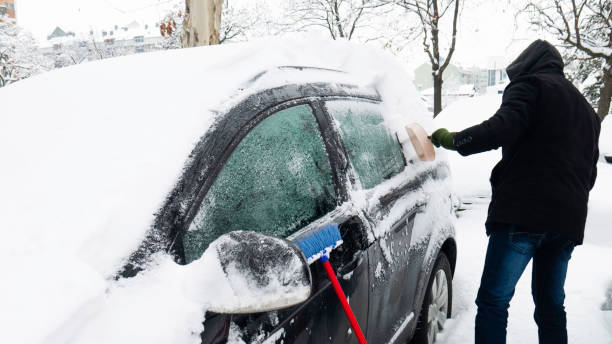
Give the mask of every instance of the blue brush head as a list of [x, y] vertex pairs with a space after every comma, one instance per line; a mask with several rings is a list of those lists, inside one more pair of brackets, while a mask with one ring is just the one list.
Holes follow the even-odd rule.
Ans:
[[315, 231], [308, 233], [307, 236], [296, 239], [295, 243], [303, 252], [309, 262], [320, 257], [325, 256], [325, 258], [330, 251], [342, 243], [340, 232], [337, 224], [330, 224]]

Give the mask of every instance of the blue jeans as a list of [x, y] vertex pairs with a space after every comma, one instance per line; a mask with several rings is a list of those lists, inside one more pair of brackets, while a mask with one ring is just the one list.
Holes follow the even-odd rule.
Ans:
[[562, 344], [567, 343], [566, 316], [564, 308], [564, 285], [568, 265], [575, 243], [556, 234], [548, 233], [533, 233], [514, 225], [508, 225], [508, 231], [495, 232], [490, 235], [482, 278], [476, 301], [478, 307], [475, 326], [475, 340], [477, 344], [484, 343], [501, 344], [506, 343], [506, 330], [509, 304], [514, 294], [515, 287], [527, 264], [533, 257], [532, 284], [532, 293], [535, 306], [534, 318], [538, 326], [539, 343], [549, 343]]

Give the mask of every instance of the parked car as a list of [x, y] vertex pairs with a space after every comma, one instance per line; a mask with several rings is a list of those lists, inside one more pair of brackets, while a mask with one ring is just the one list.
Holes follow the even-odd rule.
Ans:
[[[457, 257], [453, 223], [455, 201], [449, 187], [449, 168], [443, 158], [430, 163], [419, 161], [411, 147], [401, 144], [389, 124], [389, 100], [376, 84], [364, 84], [359, 73], [319, 67], [283, 65], [254, 71], [253, 75], [239, 87], [203, 129], [192, 150], [174, 158], [183, 161], [183, 168], [162, 200], [149, 228], [129, 254], [115, 261], [122, 262], [114, 271], [107, 269], [107, 283], [122, 285], [156, 267], [151, 262], [160, 255], [171, 255], [176, 264], [190, 266], [201, 259], [211, 243], [229, 233], [257, 232], [260, 238], [281, 238], [290, 242], [332, 222], [340, 227], [343, 244], [331, 252], [330, 260], [369, 343], [433, 342], [451, 313], [453, 275]], [[214, 308], [206, 314], [200, 342], [209, 344], [229, 341], [288, 343], [356, 343], [356, 339], [321, 265], [315, 261], [309, 264], [301, 257], [309, 290], [301, 300], [242, 303], [240, 290], [236, 290], [235, 306]], [[255, 284], [265, 289], [266, 272], [284, 270], [281, 250], [262, 239], [241, 242], [238, 234], [238, 249], [217, 249], [224, 268], [239, 261], [239, 273], [251, 276]], [[171, 140], [159, 132], [149, 132], [145, 121], [139, 128], [146, 133], [134, 133], [133, 144], [143, 149], [156, 140]], [[112, 165], [129, 145], [113, 145], [113, 137], [109, 136], [110, 154], [97, 157]], [[122, 199], [116, 214], [136, 209], [138, 200]], [[413, 122], [416, 109], [404, 108], [405, 123]], [[106, 235], [122, 235], [113, 232], [95, 237], [104, 240]], [[299, 250], [289, 254], [300, 257]], [[214, 295], [219, 290], [205, 290]], [[89, 254], [81, 249], [79, 255]]]

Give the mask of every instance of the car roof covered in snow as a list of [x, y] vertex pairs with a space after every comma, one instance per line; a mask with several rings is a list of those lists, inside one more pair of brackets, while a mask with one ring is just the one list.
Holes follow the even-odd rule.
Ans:
[[[93, 294], [103, 292], [107, 282], [141, 241], [182, 172], [188, 156], [198, 141], [214, 123], [215, 117], [257, 91], [290, 83], [323, 82], [333, 84], [350, 84], [379, 93], [386, 108], [386, 123], [391, 126], [417, 121], [432, 129], [426, 111], [401, 65], [391, 56], [383, 52], [348, 42], [340, 42], [298, 36], [288, 38], [141, 54], [87, 63], [48, 72], [0, 89], [0, 156], [3, 172], [0, 181], [0, 216], [3, 239], [0, 243], [0, 268], [16, 282], [7, 284], [0, 300], [17, 322], [21, 319], [30, 326], [27, 331], [14, 327], [31, 339], [42, 338], [57, 325], [63, 316], [68, 316]], [[12, 294], [37, 296], [11, 303], [3, 299]], [[48, 306], [49, 300], [60, 297], [67, 300]], [[410, 114], [400, 112], [410, 108]]]

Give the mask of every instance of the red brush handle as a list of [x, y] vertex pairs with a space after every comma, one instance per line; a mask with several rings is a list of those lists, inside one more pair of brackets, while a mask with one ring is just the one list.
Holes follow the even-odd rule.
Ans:
[[328, 260], [323, 261], [322, 259], [324, 267], [329, 279], [331, 282], [339, 300], [350, 323], [357, 337], [360, 344], [367, 344], [366, 340], [348, 303], [345, 295], [330, 264]]

